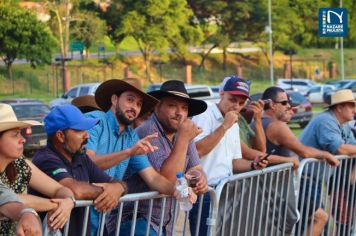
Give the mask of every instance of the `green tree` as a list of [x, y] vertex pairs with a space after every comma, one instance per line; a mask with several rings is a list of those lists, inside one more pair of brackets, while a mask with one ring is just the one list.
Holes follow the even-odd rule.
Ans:
[[12, 4], [2, 4], [0, 7], [0, 55], [3, 59], [7, 69], [9, 78], [12, 79], [12, 65], [15, 59], [23, 58], [28, 60], [33, 68], [34, 67], [43, 63], [50, 63], [53, 51], [56, 45], [56, 41], [45, 24], [37, 20], [35, 15], [27, 11]]
[[139, 46], [139, 49], [144, 59], [146, 72], [146, 78], [152, 82], [150, 72], [152, 56], [155, 51], [162, 54], [166, 53], [172, 40], [181, 36], [182, 28], [188, 24], [190, 16], [192, 16], [192, 11], [189, 9], [185, 0], [118, 0], [112, 2], [114, 8], [120, 9], [119, 13], [123, 19], [119, 22], [115, 31], [115, 36], [119, 38], [128, 36], [132, 36]]
[[202, 43], [209, 45], [208, 50], [203, 52], [200, 66], [204, 68], [204, 61], [209, 54], [214, 48], [219, 47], [223, 49], [223, 68], [226, 69], [227, 52], [227, 48], [232, 42], [247, 41], [253, 41], [260, 40], [259, 38], [261, 31], [263, 31], [267, 17], [266, 4], [257, 0], [223, 1], [225, 0], [190, 0], [189, 4], [193, 10], [195, 15], [204, 31], [205, 39]]
[[89, 55], [89, 49], [91, 45], [92, 45], [99, 40], [102, 39], [106, 32], [106, 26], [105, 21], [104, 21], [97, 17], [95, 13], [86, 11], [81, 11], [77, 16], [78, 19], [72, 23], [73, 25], [71, 32], [74, 39], [83, 42], [84, 45], [87, 52], [87, 58]]

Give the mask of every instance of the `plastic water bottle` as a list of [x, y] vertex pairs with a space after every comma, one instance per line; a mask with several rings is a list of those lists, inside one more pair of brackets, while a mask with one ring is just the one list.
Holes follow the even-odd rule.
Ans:
[[192, 209], [192, 204], [189, 200], [189, 196], [188, 184], [182, 172], [178, 172], [176, 175], [177, 179], [176, 185], [176, 189], [178, 192], [178, 200], [180, 207], [181, 210], [184, 211], [188, 211]]

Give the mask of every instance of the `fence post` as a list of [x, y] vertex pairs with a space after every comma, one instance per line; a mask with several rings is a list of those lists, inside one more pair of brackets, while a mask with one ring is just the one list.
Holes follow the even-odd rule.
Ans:
[[185, 65], [185, 82], [188, 84], [192, 84], [192, 66], [190, 65]]

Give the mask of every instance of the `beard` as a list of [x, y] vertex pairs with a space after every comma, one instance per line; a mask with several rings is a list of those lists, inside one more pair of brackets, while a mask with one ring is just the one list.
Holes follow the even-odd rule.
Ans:
[[72, 149], [68, 146], [67, 141], [66, 139], [64, 143], [63, 142], [63, 147], [66, 152], [71, 156], [73, 157], [78, 155], [82, 155], [86, 153], [86, 149], [85, 145], [89, 142], [88, 141], [87, 139], [83, 141], [80, 148], [79, 149], [75, 151], [71, 150]]
[[122, 125], [127, 126], [131, 125], [134, 121], [134, 120], [135, 119], [131, 120], [126, 117], [125, 116], [123, 112], [119, 107], [117, 103], [116, 110], [116, 111], [115, 115], [119, 123], [124, 124]]

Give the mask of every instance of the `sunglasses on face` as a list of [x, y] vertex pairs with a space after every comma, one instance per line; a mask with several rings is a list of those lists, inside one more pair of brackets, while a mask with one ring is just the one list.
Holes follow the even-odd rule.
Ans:
[[284, 106], [287, 106], [285, 105], [290, 104], [290, 101], [288, 100], [285, 100], [281, 101], [274, 101], [272, 102], [279, 103]]

